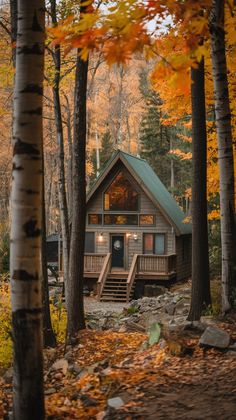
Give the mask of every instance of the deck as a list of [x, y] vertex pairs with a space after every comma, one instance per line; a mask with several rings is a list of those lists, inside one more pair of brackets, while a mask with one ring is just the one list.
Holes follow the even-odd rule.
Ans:
[[166, 255], [154, 255], [134, 254], [131, 266], [130, 266], [129, 270], [121, 269], [116, 269], [111, 267], [111, 253], [106, 254], [85, 254], [84, 265], [84, 278], [90, 278], [97, 279], [97, 294], [99, 300], [127, 301], [131, 300], [134, 290], [136, 280], [170, 280], [176, 276], [176, 254]]
[[[152, 280], [156, 280], [160, 279], [164, 280], [168, 280], [172, 278], [176, 275], [176, 254], [164, 255], [151, 255], [137, 254], [136, 269], [136, 278], [141, 279]], [[108, 254], [85, 254], [84, 259], [84, 278], [96, 278], [98, 279], [103, 268], [105, 260]], [[109, 267], [109, 276], [113, 277], [127, 278], [129, 274], [130, 270], [114, 268]]]

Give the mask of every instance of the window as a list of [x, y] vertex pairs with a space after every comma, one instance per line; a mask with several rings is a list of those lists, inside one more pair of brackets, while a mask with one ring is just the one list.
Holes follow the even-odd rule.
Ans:
[[143, 249], [144, 247], [144, 254], [150, 254], [163, 255], [165, 252], [165, 234], [157, 234], [145, 233], [144, 236]]
[[102, 223], [102, 215], [100, 214], [88, 214], [88, 224], [93, 225], [101, 225]]
[[105, 214], [104, 217], [104, 225], [138, 225], [138, 215], [134, 214]]
[[116, 177], [111, 184], [104, 194], [104, 211], [138, 211], [139, 204], [138, 195], [137, 191], [133, 188], [129, 180], [125, 176], [122, 170]]
[[144, 215], [140, 215], [140, 219], [139, 220], [140, 226], [154, 225], [154, 215], [142, 214]]
[[85, 253], [94, 253], [95, 251], [95, 239], [94, 232], [86, 232], [85, 235]]

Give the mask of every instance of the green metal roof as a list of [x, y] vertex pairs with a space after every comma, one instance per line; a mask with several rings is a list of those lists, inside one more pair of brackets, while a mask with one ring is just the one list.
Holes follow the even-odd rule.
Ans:
[[91, 191], [88, 195], [88, 200], [92, 195], [106, 175], [117, 161], [119, 157], [126, 167], [131, 171], [142, 188], [148, 192], [152, 199], [152, 200], [162, 211], [174, 225], [179, 234], [191, 234], [192, 230], [192, 227], [190, 223], [183, 223], [185, 215], [175, 200], [168, 191], [159, 178], [155, 173], [148, 163], [144, 160], [119, 150], [111, 158], [106, 167], [97, 180]]

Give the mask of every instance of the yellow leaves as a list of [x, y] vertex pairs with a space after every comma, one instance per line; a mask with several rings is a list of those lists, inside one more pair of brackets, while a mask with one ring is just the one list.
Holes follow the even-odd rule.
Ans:
[[169, 153], [174, 155], [178, 157], [182, 160], [190, 160], [192, 157], [192, 153], [190, 152], [186, 153], [182, 151], [179, 149], [171, 149]]

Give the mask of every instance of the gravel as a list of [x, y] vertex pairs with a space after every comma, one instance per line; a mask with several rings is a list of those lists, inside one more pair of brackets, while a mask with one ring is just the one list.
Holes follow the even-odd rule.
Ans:
[[84, 300], [85, 312], [89, 312], [90, 313], [100, 311], [109, 311], [117, 313], [121, 313], [122, 312], [124, 308], [128, 308], [129, 304], [124, 302], [118, 303], [120, 302], [107, 302], [97, 301], [96, 298], [90, 297], [85, 297]]

